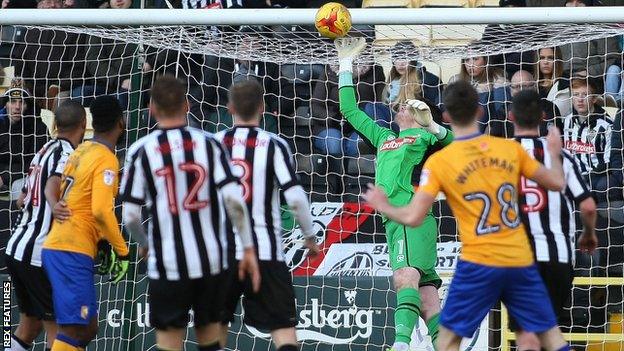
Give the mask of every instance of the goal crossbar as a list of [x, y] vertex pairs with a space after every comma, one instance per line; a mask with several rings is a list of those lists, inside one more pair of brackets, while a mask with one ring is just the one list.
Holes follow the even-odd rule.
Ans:
[[[5, 9], [0, 11], [0, 25], [167, 25], [292, 25], [313, 24], [316, 9], [238, 9], [216, 10], [149, 9], [135, 9], [102, 11], [98, 9], [63, 9], [43, 11], [34, 11], [26, 9]], [[382, 25], [464, 24], [524, 24], [547, 23], [624, 23], [624, 7], [580, 7], [576, 8], [544, 7], [542, 8], [378, 8], [350, 9], [353, 24]]]

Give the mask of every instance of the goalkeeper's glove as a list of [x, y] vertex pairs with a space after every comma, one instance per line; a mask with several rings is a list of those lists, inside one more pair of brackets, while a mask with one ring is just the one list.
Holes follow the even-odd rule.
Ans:
[[111, 276], [112, 277], [108, 280], [115, 284], [122, 280], [124, 276], [127, 272], [129, 267], [129, 255], [123, 256], [118, 256], [115, 252], [111, 250], [112, 262], [110, 272]]
[[112, 266], [112, 259], [111, 254], [113, 251], [108, 241], [104, 240], [100, 240], [97, 245], [97, 249], [98, 249], [96, 258], [96, 262], [101, 262], [96, 272], [101, 275], [109, 274], [111, 270]]
[[418, 124], [422, 126], [427, 131], [435, 136], [439, 139], [443, 139], [446, 135], [446, 128], [442, 127], [434, 121], [431, 111], [428, 105], [423, 101], [414, 99], [406, 100], [406, 104], [411, 107], [414, 114], [414, 118]]
[[335, 39], [334, 43], [338, 53], [339, 63], [339, 72], [352, 72], [353, 60], [363, 51], [366, 46], [366, 42], [364, 38], [343, 38]]

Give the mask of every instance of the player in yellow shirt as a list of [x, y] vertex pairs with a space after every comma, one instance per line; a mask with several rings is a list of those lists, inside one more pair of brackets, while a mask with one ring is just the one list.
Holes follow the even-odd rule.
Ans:
[[69, 157], [62, 176], [61, 197], [71, 214], [63, 221], [56, 220], [43, 246], [42, 258], [44, 268], [51, 282], [54, 308], [59, 331], [52, 347], [52, 351], [72, 351], [84, 348], [97, 335], [97, 305], [94, 281], [94, 261], [98, 248], [98, 242], [103, 238], [110, 243], [118, 257], [114, 269], [115, 281], [119, 281], [127, 270], [128, 264], [128, 249], [119, 228], [117, 219], [114, 212], [114, 198], [117, 194], [119, 165], [114, 152], [115, 145], [125, 129], [122, 111], [117, 100], [109, 96], [103, 96], [95, 99], [91, 105], [92, 121], [94, 132], [93, 141], [84, 142]]
[[445, 118], [450, 121], [455, 137], [455, 141], [429, 158], [423, 168], [419, 189], [409, 205], [398, 208], [390, 205], [382, 189], [371, 187], [365, 196], [371, 205], [391, 219], [410, 226], [418, 226], [441, 190], [444, 194], [458, 222], [460, 238], [463, 244], [461, 256], [441, 316], [438, 350], [458, 350], [462, 337], [471, 337], [489, 311], [497, 302], [502, 301], [523, 330], [538, 333], [544, 349], [567, 351], [569, 348], [560, 331], [546, 290], [534, 262], [533, 254], [518, 212], [517, 186], [522, 175], [533, 180], [548, 190], [561, 191], [565, 185], [560, 157], [561, 141], [558, 131], [552, 128], [548, 136], [548, 150], [553, 161], [550, 169], [531, 158], [518, 142], [479, 134], [477, 119], [482, 112], [478, 104], [478, 94], [467, 82], [455, 82], [444, 90]]

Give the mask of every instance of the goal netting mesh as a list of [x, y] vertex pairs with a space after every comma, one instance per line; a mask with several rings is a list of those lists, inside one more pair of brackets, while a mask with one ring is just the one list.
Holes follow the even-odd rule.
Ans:
[[[86, 107], [96, 95], [117, 95], [128, 115], [128, 133], [116, 150], [121, 159], [130, 143], [157, 127], [147, 108], [150, 83], [160, 74], [171, 73], [188, 82], [189, 124], [213, 132], [232, 126], [232, 118], [227, 109], [228, 86], [241, 79], [257, 79], [264, 85], [266, 109], [261, 126], [285, 138], [295, 154], [297, 171], [310, 196], [318, 240], [324, 250], [320, 259], [309, 261], [301, 245], [299, 228], [287, 209], [283, 209], [284, 244], [296, 285], [299, 337], [306, 350], [379, 350], [393, 341], [393, 295], [382, 219], [358, 199], [375, 174], [375, 151], [340, 115], [337, 98], [336, 53], [332, 42], [319, 37], [312, 26], [155, 26], [109, 27], [95, 26], [1, 26], [0, 62], [6, 69], [2, 91], [13, 85], [25, 87], [32, 95], [24, 114], [34, 115], [53, 134], [53, 110], [64, 99], [80, 99]], [[545, 114], [550, 123], [560, 122], [573, 111], [569, 76], [585, 77], [592, 85], [597, 102], [612, 121], [618, 116], [624, 92], [622, 45], [623, 26], [612, 24], [549, 24], [521, 25], [357, 25], [349, 34], [365, 37], [369, 44], [354, 66], [360, 107], [382, 126], [397, 128], [392, 121], [394, 103], [403, 98], [426, 99], [436, 119], [441, 118], [441, 94], [447, 82], [465, 78], [477, 87], [484, 110], [483, 132], [511, 137], [507, 112], [515, 89], [539, 89], [545, 101]], [[589, 179], [599, 206], [598, 233], [601, 248], [593, 256], [577, 253], [576, 280], [564, 323], [575, 346], [589, 350], [622, 350], [624, 236], [621, 163], [613, 167], [607, 159], [622, 158], [622, 129], [616, 122], [608, 136], [611, 149], [601, 155], [606, 161]], [[100, 299], [100, 333], [88, 350], [154, 350], [154, 332], [149, 326], [144, 266], [142, 262], [133, 267], [127, 281], [112, 286], [104, 276], [96, 285]], [[17, 212], [14, 203], [29, 162], [39, 146], [34, 137], [38, 129], [27, 125], [25, 118], [0, 133], [0, 170], [4, 176], [0, 212], [2, 216], [0, 246], [4, 248]], [[443, 197], [433, 207], [440, 233], [438, 269], [445, 281], [440, 295], [444, 296], [459, 253], [456, 223]], [[513, 344], [498, 305], [472, 340], [466, 340], [466, 349], [485, 351], [490, 348], [508, 349]], [[242, 325], [238, 318], [231, 328], [228, 350], [270, 350], [266, 332]], [[414, 350], [431, 349], [423, 322], [414, 337]], [[17, 317], [16, 299], [12, 299], [13, 320]], [[44, 350], [40, 340], [34, 349]], [[189, 344], [195, 339], [189, 330]]]

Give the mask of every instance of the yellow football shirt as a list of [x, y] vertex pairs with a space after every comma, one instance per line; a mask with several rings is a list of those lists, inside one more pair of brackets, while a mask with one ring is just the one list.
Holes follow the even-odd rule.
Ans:
[[441, 191], [445, 194], [449, 205], [458, 223], [460, 238], [462, 242], [462, 259], [470, 262], [489, 266], [506, 267], [523, 267], [533, 264], [533, 254], [518, 212], [517, 188], [522, 175], [530, 179], [541, 166], [539, 162], [530, 157], [518, 142], [511, 140], [482, 135], [462, 139], [458, 139], [445, 148], [432, 155], [426, 162], [423, 168], [419, 191], [423, 191], [434, 197]]
[[118, 222], [114, 212], [114, 199], [117, 194], [119, 163], [113, 152], [106, 146], [96, 142], [84, 142], [69, 157], [62, 176], [61, 194], [72, 214], [69, 219], [61, 223], [56, 220], [44, 244], [43, 248], [81, 253], [94, 257], [97, 253], [97, 242], [104, 237], [110, 244], [118, 255], [128, 255], [128, 249], [119, 228]]

